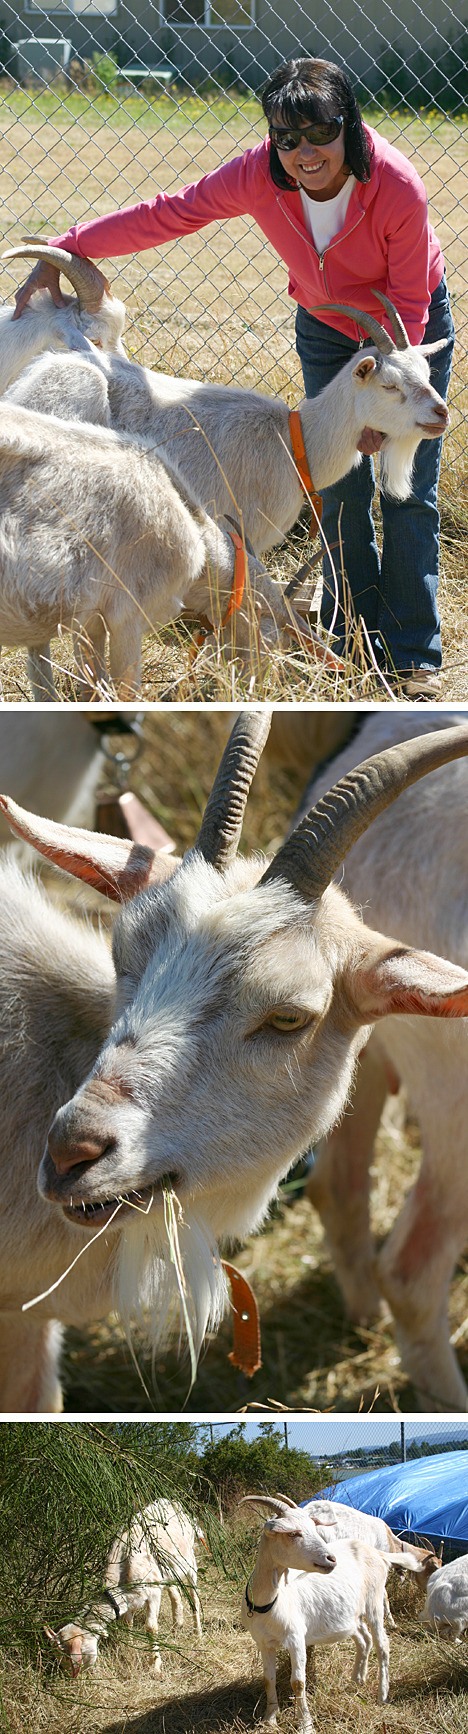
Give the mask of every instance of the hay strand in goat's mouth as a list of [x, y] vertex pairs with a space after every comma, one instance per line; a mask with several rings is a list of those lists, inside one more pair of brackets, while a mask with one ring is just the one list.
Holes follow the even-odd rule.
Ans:
[[181, 1203], [174, 1190], [163, 1185], [164, 1222], [168, 1241], [170, 1260], [174, 1268], [181, 1309], [186, 1330], [189, 1349], [191, 1370], [190, 1391], [192, 1390], [197, 1374], [197, 1356], [187, 1302], [187, 1287], [180, 1248], [178, 1226], [184, 1222]]
[[106, 1222], [81, 1248], [70, 1264], [55, 1281], [51, 1284], [49, 1288], [37, 1296], [22, 1305], [21, 1311], [24, 1312], [42, 1301], [55, 1291], [70, 1273], [84, 1254], [89, 1250], [92, 1245], [108, 1228], [122, 1207], [124, 1201], [120, 1199], [114, 1211]]

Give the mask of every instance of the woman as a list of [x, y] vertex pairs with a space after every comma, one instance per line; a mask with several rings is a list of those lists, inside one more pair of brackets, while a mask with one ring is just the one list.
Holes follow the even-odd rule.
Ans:
[[[339, 301], [376, 315], [375, 288], [390, 296], [402, 317], [412, 344], [446, 338], [445, 348], [431, 360], [431, 381], [444, 398], [448, 389], [454, 334], [441, 250], [428, 220], [425, 188], [407, 159], [376, 131], [364, 126], [348, 77], [340, 68], [320, 60], [301, 59], [282, 65], [263, 91], [262, 104], [270, 128], [266, 140], [174, 195], [158, 194], [154, 199], [74, 227], [54, 241], [83, 256], [104, 258], [136, 252], [200, 229], [211, 222], [250, 213], [288, 266], [290, 294], [297, 303], [296, 340], [307, 395], [314, 396], [361, 346], [359, 324], [322, 305]], [[412, 498], [404, 504], [382, 499], [383, 551], [380, 560], [372, 517], [374, 478], [372, 455], [383, 442], [380, 433], [366, 428], [361, 441], [363, 464], [335, 487], [325, 490], [323, 527], [329, 543], [337, 543], [340, 516], [345, 568], [356, 618], [361, 614], [381, 665], [398, 678], [399, 690], [412, 699], [438, 697], [441, 658], [440, 627], [437, 605], [439, 522], [436, 503], [441, 441], [422, 441], [417, 453]], [[56, 270], [40, 263], [17, 294], [18, 316], [35, 287], [49, 287], [56, 301], [60, 300]], [[335, 608], [334, 584], [326, 583], [322, 620], [330, 626]], [[344, 642], [346, 623], [341, 607], [334, 628]]]

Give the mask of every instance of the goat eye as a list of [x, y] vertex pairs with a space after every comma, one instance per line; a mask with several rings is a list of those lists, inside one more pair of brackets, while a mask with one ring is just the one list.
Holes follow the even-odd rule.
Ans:
[[286, 1034], [308, 1027], [314, 1020], [310, 1013], [302, 1009], [286, 1008], [280, 1008], [269, 1013], [262, 1027], [271, 1028]]

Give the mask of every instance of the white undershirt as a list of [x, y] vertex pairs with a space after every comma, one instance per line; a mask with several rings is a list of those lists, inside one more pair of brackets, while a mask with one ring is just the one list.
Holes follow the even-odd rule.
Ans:
[[311, 198], [303, 189], [299, 188], [306, 223], [318, 252], [322, 254], [333, 238], [343, 226], [352, 191], [356, 183], [356, 176], [350, 175], [337, 195], [327, 200], [321, 201]]

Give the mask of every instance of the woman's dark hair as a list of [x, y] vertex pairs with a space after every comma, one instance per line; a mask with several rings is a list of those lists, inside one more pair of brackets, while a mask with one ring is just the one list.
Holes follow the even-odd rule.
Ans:
[[[342, 114], [344, 127], [345, 163], [359, 182], [366, 182], [370, 179], [371, 154], [360, 111], [348, 75], [336, 65], [323, 60], [303, 58], [282, 63], [261, 93], [262, 107], [269, 124], [283, 124], [285, 128], [298, 129], [300, 124], [326, 121]], [[270, 173], [275, 184], [285, 191], [297, 185], [282, 166], [276, 147], [270, 144]]]

